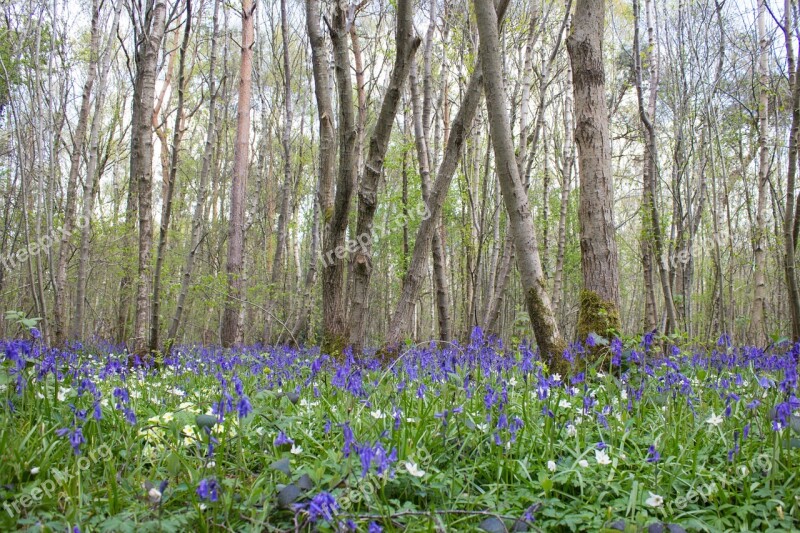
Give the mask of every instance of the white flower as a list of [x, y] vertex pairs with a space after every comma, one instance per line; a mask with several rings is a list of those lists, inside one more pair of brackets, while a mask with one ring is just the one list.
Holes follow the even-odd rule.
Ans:
[[141, 398], [141, 393], [139, 392], [140, 391], [134, 390], [129, 393], [129, 396], [134, 399], [138, 399]]
[[623, 400], [627, 400], [628, 398], [627, 390], [622, 390], [621, 393], [621, 399]]
[[374, 410], [376, 411], [371, 411], [370, 414], [373, 418], [378, 419], [385, 419], [385, 415], [382, 411], [378, 410]]
[[170, 412], [166, 412], [168, 413], [164, 413], [161, 417], [161, 422], [164, 423], [168, 423], [174, 420], [174, 414]]
[[207, 465], [206, 464], [206, 468], [211, 469], [215, 467], [216, 465], [215, 461], [209, 461]]
[[30, 473], [33, 475], [35, 475], [39, 473], [40, 469], [39, 467], [33, 467], [32, 469], [31, 467]]
[[63, 388], [58, 391], [57, 397], [58, 401], [62, 401], [66, 400], [67, 396], [71, 391], [71, 389], [69, 388]]
[[571, 403], [567, 400], [564, 398], [563, 398], [559, 400], [558, 408], [569, 408], [571, 407]]
[[37, 399], [44, 399], [45, 397], [41, 392], [37, 391], [36, 394]]
[[578, 461], [578, 465], [582, 467], [583, 468], [587, 468], [589, 465], [588, 461], [584, 459], [582, 459]]
[[298, 455], [302, 453], [302, 447], [298, 446], [293, 444], [291, 450], [290, 450], [292, 454]]
[[418, 421], [415, 418], [411, 417], [407, 417], [406, 420], [407, 423], [415, 423]]
[[206, 504], [202, 503], [199, 506], [200, 510], [202, 511], [206, 510], [207, 507]]
[[664, 501], [662, 496], [649, 492], [650, 497], [646, 499], [645, 503], [651, 507], [661, 507]]
[[577, 435], [577, 431], [576, 427], [572, 424], [569, 424], [567, 428], [567, 433], [568, 437], [573, 437]]
[[562, 378], [560, 374], [558, 373], [556, 373], [552, 375], [552, 377], [553, 381], [557, 383], [561, 382]]
[[578, 394], [579, 392], [579, 390], [575, 387], [571, 387], [569, 390], [571, 396], [574, 396]]
[[418, 465], [410, 461], [406, 461], [404, 465], [409, 474], [415, 477], [422, 477], [425, 475], [425, 471], [418, 468]]
[[598, 464], [603, 465], [607, 465], [612, 463], [606, 451], [604, 450], [595, 450], [595, 458]]
[[193, 408], [193, 404], [190, 402], [183, 402], [178, 406], [178, 410], [190, 410]]
[[552, 472], [555, 472], [557, 468], [555, 461], [551, 460], [550, 459], [547, 463], [547, 469]]
[[513, 387], [517, 385], [517, 381], [515, 377], [513, 376], [509, 379], [508, 384]]
[[151, 503], [156, 504], [160, 502], [161, 500], [162, 495], [160, 491], [154, 487], [148, 491], [148, 497]]
[[705, 422], [713, 426], [718, 426], [724, 421], [723, 417], [719, 415], [715, 415], [712, 410], [711, 418], [710, 416]]
[[177, 388], [173, 388], [167, 392], [169, 392], [171, 394], [178, 396], [184, 396], [185, 394], [185, 392], [179, 388], [175, 387]]

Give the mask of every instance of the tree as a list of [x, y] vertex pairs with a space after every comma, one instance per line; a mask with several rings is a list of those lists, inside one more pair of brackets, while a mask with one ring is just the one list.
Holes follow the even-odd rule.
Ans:
[[66, 317], [67, 301], [66, 295], [67, 269], [70, 237], [75, 223], [77, 198], [78, 174], [85, 142], [86, 133], [91, 107], [90, 101], [92, 90], [97, 74], [97, 69], [99, 50], [99, 31], [100, 5], [98, 0], [93, 0], [88, 72], [86, 80], [84, 84], [77, 126], [73, 138], [73, 145], [70, 160], [70, 168], [68, 178], [66, 202], [62, 235], [58, 255], [58, 260], [55, 278], [54, 309], [54, 331], [56, 344], [64, 343], [67, 333], [67, 321]]
[[139, 244], [136, 292], [136, 307], [133, 346], [135, 352], [144, 352], [147, 347], [147, 321], [149, 317], [149, 285], [152, 275], [151, 258], [152, 236], [152, 161], [153, 157], [152, 118], [154, 103], [157, 62], [165, 27], [166, 3], [162, 0], [147, 10], [137, 36], [137, 45], [135, 57], [136, 75], [132, 114], [133, 122], [132, 145], [130, 163], [131, 182], [136, 184], [138, 200]]
[[411, 0], [398, 0], [397, 7], [396, 34], [395, 38], [397, 50], [395, 63], [390, 78], [390, 82], [383, 99], [375, 128], [369, 142], [369, 149], [359, 190], [358, 215], [356, 229], [356, 234], [359, 246], [352, 254], [353, 275], [350, 329], [350, 342], [358, 352], [364, 347], [369, 303], [368, 292], [372, 269], [372, 259], [371, 255], [374, 218], [378, 203], [377, 191], [384, 160], [403, 87], [413, 64], [413, 58], [421, 40], [414, 34]]
[[241, 54], [234, 159], [232, 175], [226, 270], [227, 276], [227, 291], [221, 333], [222, 344], [228, 347], [242, 340], [242, 320], [241, 309], [243, 282], [244, 220], [245, 195], [249, 166], [250, 110], [252, 91], [251, 81], [252, 73], [252, 60], [254, 37], [254, 25], [253, 18], [256, 5], [250, 0], [242, 0], [241, 16], [242, 20], [242, 33]]
[[619, 278], [618, 259], [613, 212], [613, 194], [611, 164], [611, 143], [608, 124], [608, 110], [605, 94], [605, 78], [603, 60], [603, 38], [605, 22], [605, 0], [577, 0], [571, 33], [567, 39], [567, 47], [572, 67], [575, 111], [575, 136], [579, 158], [580, 196], [579, 219], [580, 223], [581, 261], [584, 285], [581, 294], [577, 331], [579, 339], [583, 340], [591, 333], [603, 335], [615, 334], [620, 329], [619, 306]]
[[544, 274], [539, 256], [538, 244], [526, 190], [520, 176], [515, 155], [507, 109], [502, 66], [499, 50], [499, 36], [495, 9], [490, 0], [474, 0], [480, 40], [479, 51], [484, 71], [484, 89], [489, 117], [490, 133], [494, 150], [496, 168], [513, 238], [517, 261], [517, 265], [524, 293], [524, 298], [536, 340], [543, 357], [549, 362], [552, 371], [564, 370], [563, 351], [566, 345], [560, 334], [545, 286]]

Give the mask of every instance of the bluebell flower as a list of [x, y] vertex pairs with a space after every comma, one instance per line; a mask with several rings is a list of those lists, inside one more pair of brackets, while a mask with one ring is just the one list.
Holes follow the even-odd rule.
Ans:
[[334, 497], [328, 492], [323, 491], [316, 495], [307, 503], [296, 504], [295, 509], [300, 510], [304, 510], [308, 513], [310, 522], [316, 522], [320, 517], [328, 521], [333, 521], [335, 515], [339, 508], [339, 506]]
[[218, 499], [218, 492], [219, 486], [217, 482], [214, 478], [203, 478], [200, 482], [196, 490], [197, 495], [199, 496], [201, 500], [206, 500], [212, 502], [216, 502]]
[[251, 413], [253, 412], [252, 406], [247, 396], [241, 396], [238, 402], [237, 407], [238, 416], [240, 419], [245, 418]]

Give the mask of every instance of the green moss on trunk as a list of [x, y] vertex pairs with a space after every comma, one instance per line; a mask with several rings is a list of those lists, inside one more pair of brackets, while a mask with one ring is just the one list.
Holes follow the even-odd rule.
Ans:
[[[620, 325], [619, 310], [613, 302], [603, 299], [594, 291], [584, 289], [581, 293], [579, 314], [577, 328], [578, 341], [585, 342], [590, 334], [594, 333], [610, 340], [619, 333]], [[596, 360], [607, 355], [607, 347], [598, 346], [588, 352], [590, 360]]]

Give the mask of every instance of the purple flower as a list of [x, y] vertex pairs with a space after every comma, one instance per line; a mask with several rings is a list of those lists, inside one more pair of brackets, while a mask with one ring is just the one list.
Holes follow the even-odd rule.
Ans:
[[661, 456], [659, 450], [658, 452], [654, 445], [650, 445], [648, 449], [648, 455], [647, 462], [652, 463], [656, 463], [660, 460]]
[[339, 507], [334, 497], [329, 493], [323, 491], [314, 496], [308, 503], [295, 505], [295, 509], [300, 510], [306, 510], [309, 515], [310, 522], [316, 522], [320, 517], [328, 521], [333, 521], [335, 514]]
[[278, 447], [281, 446], [290, 445], [294, 444], [294, 440], [290, 438], [281, 430], [278, 435], [274, 440], [274, 446]]
[[373, 521], [372, 520], [369, 524], [368, 529], [368, 533], [382, 533], [383, 529], [380, 525]]
[[241, 396], [238, 402], [237, 406], [238, 416], [240, 419], [245, 418], [253, 411], [252, 405], [251, 405], [247, 396]]
[[41, 337], [41, 333], [37, 328], [33, 327], [31, 329], [30, 327], [30, 332], [31, 336], [35, 339], [40, 339]]
[[201, 500], [206, 500], [212, 502], [216, 502], [218, 499], [218, 492], [219, 486], [216, 480], [212, 478], [203, 478], [200, 482], [196, 490], [197, 495], [199, 496]]
[[63, 437], [66, 435], [68, 435], [69, 442], [73, 449], [75, 455], [80, 455], [80, 444], [85, 443], [85, 439], [82, 433], [82, 428], [79, 427], [72, 430], [68, 428], [62, 428], [57, 430], [56, 433], [59, 437]]

